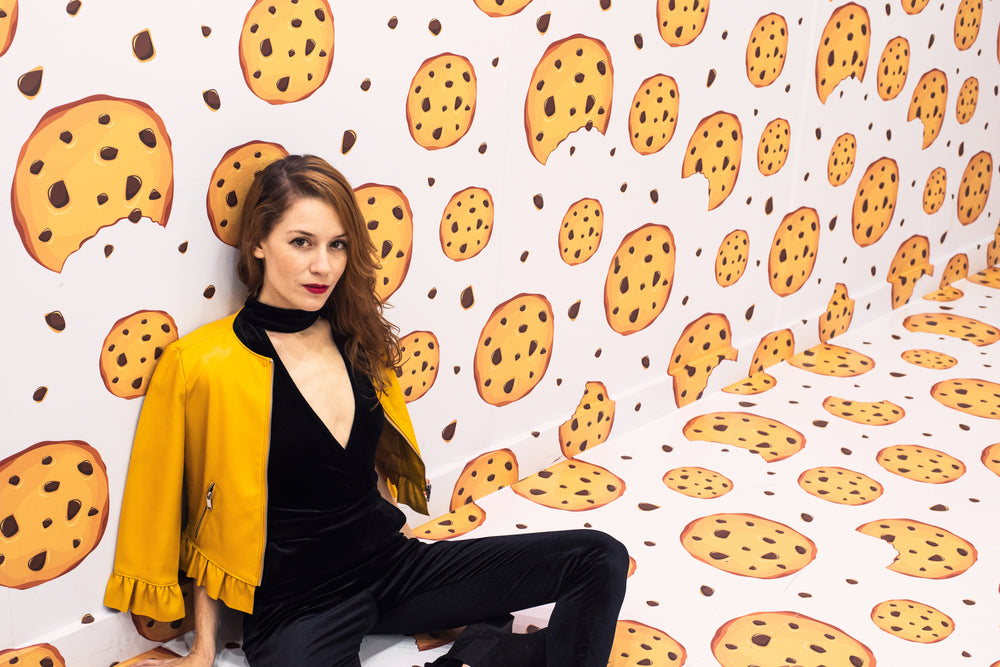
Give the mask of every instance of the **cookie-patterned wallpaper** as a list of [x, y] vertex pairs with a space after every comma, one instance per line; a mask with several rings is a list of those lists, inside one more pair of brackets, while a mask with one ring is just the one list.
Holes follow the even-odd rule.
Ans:
[[747, 394], [775, 381], [761, 369], [983, 267], [999, 229], [989, 194], [996, 154], [1000, 11], [978, 0], [830, 2], [705, 0], [466, 0], [376, 3], [317, 0], [165, 4], [83, 0], [43, 3], [0, 0], [0, 181], [10, 186], [10, 206], [0, 209], [0, 260], [7, 288], [4, 340], [8, 355], [0, 397], [8, 427], [0, 451], [0, 596], [10, 613], [0, 625], [0, 648], [52, 643], [75, 631], [120, 642], [122, 623], [99, 604], [111, 557], [131, 437], [146, 384], [163, 345], [238, 306], [244, 296], [233, 274], [239, 202], [256, 168], [281, 154], [308, 152], [326, 157], [351, 179], [382, 257], [379, 291], [405, 338], [404, 383], [433, 486], [432, 515], [464, 503], [458, 475], [484, 453], [502, 449], [509, 482], [725, 388]]

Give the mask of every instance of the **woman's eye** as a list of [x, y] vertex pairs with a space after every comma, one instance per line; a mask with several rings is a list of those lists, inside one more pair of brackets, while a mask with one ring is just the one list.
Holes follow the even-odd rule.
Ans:
[[346, 248], [346, 242], [343, 240], [337, 240], [331, 243], [331, 248], [339, 250]]
[[308, 240], [304, 238], [300, 237], [301, 238], [296, 238], [291, 241], [292, 245], [298, 247], [304, 247], [308, 244]]

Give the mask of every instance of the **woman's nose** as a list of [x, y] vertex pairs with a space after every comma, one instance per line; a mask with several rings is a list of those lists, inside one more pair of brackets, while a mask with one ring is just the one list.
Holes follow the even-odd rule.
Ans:
[[311, 269], [314, 273], [321, 274], [328, 272], [330, 268], [330, 262], [326, 252], [321, 250], [312, 257]]

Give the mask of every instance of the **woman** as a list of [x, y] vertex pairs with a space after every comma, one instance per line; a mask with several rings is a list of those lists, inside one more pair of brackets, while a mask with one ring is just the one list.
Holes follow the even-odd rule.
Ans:
[[[375, 294], [375, 250], [349, 184], [335, 168], [314, 156], [291, 156], [270, 165], [255, 178], [244, 203], [238, 275], [251, 294], [239, 313], [200, 328], [165, 349], [150, 384], [137, 428], [122, 509], [115, 565], [104, 600], [106, 605], [167, 621], [184, 616], [177, 569], [194, 579], [195, 638], [190, 655], [173, 661], [147, 661], [148, 665], [212, 665], [220, 603], [244, 612], [244, 651], [252, 667], [290, 664], [357, 665], [360, 642], [367, 633], [417, 633], [471, 624], [437, 665], [606, 666], [623, 593], [627, 556], [621, 544], [601, 532], [584, 530], [431, 543], [412, 539], [397, 501], [427, 514], [424, 471], [395, 372], [400, 360], [398, 340]], [[548, 629], [530, 636], [505, 633], [504, 614], [556, 601]]]

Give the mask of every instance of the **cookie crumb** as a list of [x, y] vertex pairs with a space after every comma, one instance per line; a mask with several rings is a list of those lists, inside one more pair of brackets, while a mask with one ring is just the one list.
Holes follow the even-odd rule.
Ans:
[[349, 129], [344, 132], [342, 138], [341, 153], [345, 155], [353, 148], [357, 140], [357, 135], [356, 131]]
[[43, 68], [39, 66], [23, 74], [18, 78], [17, 85], [18, 90], [28, 99], [33, 99], [39, 92], [41, 87], [43, 74]]
[[549, 28], [551, 17], [551, 12], [547, 12], [540, 16], [536, 21], [536, 27], [540, 34], [545, 34]]
[[135, 57], [141, 62], [146, 62], [155, 57], [155, 48], [149, 30], [145, 29], [132, 37], [132, 50]]
[[437, 19], [433, 19], [428, 23], [428, 28], [431, 33], [436, 36], [440, 34], [442, 29], [442, 23]]
[[89, 624], [94, 623], [95, 619], [92, 614], [88, 613], [81, 618], [81, 623], [84, 624]]
[[216, 111], [221, 107], [221, 100], [218, 92], [214, 89], [204, 90], [202, 95], [205, 103], [211, 110]]
[[80, 9], [82, 5], [81, 0], [71, 0], [66, 6], [66, 12], [71, 16], [76, 16]]
[[457, 420], [453, 420], [442, 429], [441, 435], [442, 439], [446, 442], [450, 442], [453, 438], [455, 434], [457, 425]]
[[212, 32], [212, 28], [208, 26], [204, 25], [201, 26], [201, 31], [202, 35], [206, 38], [210, 36]]
[[205, 288], [203, 294], [204, 298], [209, 299], [213, 298], [216, 292], [216, 289], [214, 285], [210, 285]]
[[56, 310], [48, 313], [44, 316], [46, 322], [51, 329], [56, 332], [62, 332], [66, 326], [66, 322], [64, 316], [60, 311]]
[[43, 401], [46, 395], [47, 395], [48, 389], [46, 386], [39, 386], [33, 393], [32, 398], [36, 403]]

